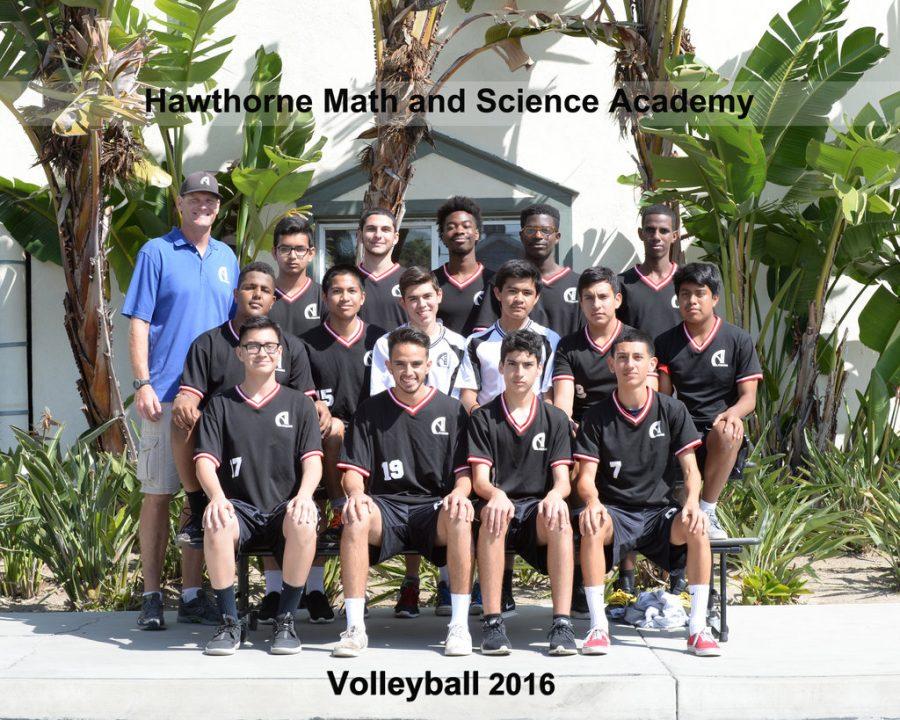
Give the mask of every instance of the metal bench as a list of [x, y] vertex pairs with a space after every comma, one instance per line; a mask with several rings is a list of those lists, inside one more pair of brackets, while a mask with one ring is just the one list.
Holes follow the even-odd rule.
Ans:
[[[710, 541], [713, 560], [711, 571], [708, 619], [709, 624], [718, 635], [721, 642], [727, 642], [729, 633], [727, 622], [727, 561], [729, 555], [738, 554], [746, 547], [760, 545], [760, 539], [756, 537], [742, 537], [740, 538], [729, 538]], [[714, 594], [716, 557], [718, 556], [719, 573], [718, 592]]]

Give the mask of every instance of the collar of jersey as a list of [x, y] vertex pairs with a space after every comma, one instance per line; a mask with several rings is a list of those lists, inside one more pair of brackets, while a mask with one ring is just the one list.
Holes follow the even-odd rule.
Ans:
[[360, 263], [357, 268], [367, 277], [376, 282], [386, 277], [402, 267], [396, 263], [390, 268], [382, 273], [377, 275], [369, 271]]
[[239, 342], [240, 338], [238, 332], [236, 332], [232, 323], [231, 318], [227, 322], [227, 326], [229, 330], [235, 341]]
[[571, 272], [571, 268], [567, 267], [563, 267], [553, 275], [546, 277], [542, 277], [542, 283], [545, 285], [550, 285], [570, 272]]
[[275, 388], [258, 402], [254, 401], [244, 393], [239, 385], [234, 387], [242, 399], [253, 408], [258, 410], [265, 406], [274, 398], [281, 388], [281, 384], [276, 384]]
[[506, 420], [518, 435], [522, 435], [531, 425], [534, 421], [537, 413], [537, 408], [538, 400], [536, 395], [533, 395], [531, 408], [529, 414], [524, 423], [520, 425], [516, 422], [505, 401], [504, 393], [501, 393], [500, 398], [502, 407]]
[[618, 399], [618, 391], [614, 390], [612, 396], [614, 404], [620, 414], [630, 423], [635, 426], [640, 424], [647, 416], [653, 403], [654, 391], [648, 387], [647, 399], [641, 409], [637, 416], [633, 416], [627, 409], [622, 406]]
[[[446, 329], [443, 325], [442, 320], [437, 320], [437, 324], [439, 328], [439, 332], [433, 340], [429, 336], [429, 349], [435, 348], [443, 340], [446, 333]], [[412, 326], [408, 322], [398, 327], [408, 328]]]
[[672, 263], [672, 266], [668, 275], [658, 283], [655, 283], [646, 276], [641, 273], [637, 265], [634, 268], [636, 273], [641, 280], [652, 289], [655, 291], [659, 291], [668, 284], [671, 280], [678, 267], [676, 263]]
[[484, 269], [482, 263], [479, 262], [475, 271], [463, 281], [459, 282], [452, 277], [449, 271], [447, 262], [443, 267], [446, 276], [449, 282], [456, 288], [461, 290], [467, 287], [479, 277], [480, 277]]
[[[507, 337], [505, 332], [500, 325], [500, 321], [498, 320], [494, 322], [494, 327], [501, 337]], [[527, 330], [531, 328], [534, 323], [530, 317], [526, 324], [518, 330]]]
[[437, 392], [437, 388], [431, 387], [425, 397], [415, 406], [411, 406], [401, 401], [394, 393], [393, 388], [388, 388], [389, 395], [395, 404], [411, 415], [414, 416], [424, 407], [430, 402]]
[[279, 297], [289, 303], [292, 303], [303, 295], [307, 290], [312, 282], [311, 278], [307, 276], [306, 281], [302, 288], [290, 294], [285, 293], [276, 287], [276, 292]]
[[701, 352], [708, 347], [719, 331], [722, 321], [720, 317], [716, 316], [715, 323], [711, 331], [702, 345], [698, 345], [690, 334], [684, 322], [681, 324], [685, 335], [689, 341], [691, 346], [695, 352]]
[[588, 326], [586, 324], [584, 329], [585, 335], [590, 346], [600, 354], [605, 355], [608, 351], [613, 343], [622, 331], [622, 324], [616, 317], [616, 322], [617, 324], [615, 332], [610, 336], [605, 345], [598, 345], [593, 339], [590, 334]]
[[[181, 228], [173, 226], [168, 236], [172, 238], [173, 245], [177, 247], [184, 246], [194, 247], [192, 243], [189, 242], [182, 232]], [[204, 258], [216, 250], [214, 237], [210, 236], [207, 246], [207, 250], [204, 254]]]
[[346, 340], [331, 328], [327, 320], [325, 320], [322, 324], [326, 331], [330, 334], [342, 345], [346, 348], [350, 348], [363, 336], [365, 323], [357, 316], [358, 329], [354, 333], [349, 340]]

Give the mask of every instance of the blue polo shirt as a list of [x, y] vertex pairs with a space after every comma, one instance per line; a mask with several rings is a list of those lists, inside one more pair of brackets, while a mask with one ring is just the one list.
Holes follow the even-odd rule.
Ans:
[[237, 259], [231, 249], [220, 241], [211, 238], [203, 257], [177, 227], [167, 234], [148, 240], [138, 253], [135, 268], [122, 311], [123, 316], [142, 319], [150, 323], [149, 344], [149, 366], [151, 383], [161, 402], [172, 401], [178, 391], [179, 380], [190, 344], [199, 335], [225, 322], [232, 315], [233, 295], [239, 271]]

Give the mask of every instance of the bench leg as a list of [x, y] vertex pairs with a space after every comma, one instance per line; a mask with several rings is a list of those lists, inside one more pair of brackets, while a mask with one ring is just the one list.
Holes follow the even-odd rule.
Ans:
[[249, 556], [241, 554], [238, 558], [238, 611], [241, 616], [245, 615], [249, 608]]
[[727, 608], [727, 553], [721, 553], [719, 556], [719, 574], [720, 616], [720, 641], [724, 643], [728, 641]]

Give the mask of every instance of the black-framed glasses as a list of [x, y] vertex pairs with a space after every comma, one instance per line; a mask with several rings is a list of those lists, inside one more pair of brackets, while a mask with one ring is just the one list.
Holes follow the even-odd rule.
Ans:
[[297, 247], [280, 245], [277, 249], [278, 254], [284, 257], [288, 257], [293, 254], [299, 258], [303, 258], [309, 253], [312, 248], [306, 247]]
[[529, 225], [522, 228], [522, 232], [527, 236], [534, 237], [539, 235], [547, 237], [551, 236], [557, 232], [557, 228], [554, 227]]
[[271, 342], [265, 343], [249, 342], [240, 346], [250, 355], [258, 355], [262, 349], [270, 356], [275, 354], [281, 346], [281, 343]]

